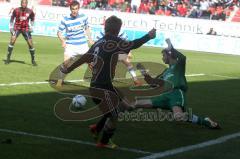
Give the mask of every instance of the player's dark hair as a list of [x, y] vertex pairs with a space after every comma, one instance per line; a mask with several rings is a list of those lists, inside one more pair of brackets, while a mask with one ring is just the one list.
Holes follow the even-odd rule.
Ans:
[[106, 19], [105, 24], [105, 28], [104, 26], [105, 31], [105, 35], [109, 34], [112, 35], [118, 35], [120, 31], [122, 24], [122, 20], [119, 18], [115, 16], [110, 16], [110, 17]]
[[23, 1], [26, 1], [28, 4], [28, 0], [21, 0], [21, 5]]
[[72, 1], [71, 5], [70, 3], [70, 8], [73, 6], [79, 6], [80, 8], [80, 3], [77, 1]]

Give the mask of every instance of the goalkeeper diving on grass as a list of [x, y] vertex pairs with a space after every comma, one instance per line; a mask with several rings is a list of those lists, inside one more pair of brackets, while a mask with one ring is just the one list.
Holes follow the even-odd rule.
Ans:
[[159, 75], [154, 78], [150, 76], [150, 75], [143, 65], [139, 63], [137, 66], [137, 68], [141, 73], [144, 77], [144, 79], [151, 87], [162, 86], [164, 87], [164, 83], [169, 82], [173, 84], [173, 89], [165, 93], [147, 98], [141, 99], [137, 99], [134, 106], [136, 108], [157, 108], [166, 109], [172, 111], [174, 119], [177, 121], [185, 121], [190, 122], [194, 124], [203, 125], [209, 128], [214, 129], [218, 129], [220, 128], [219, 124], [208, 117], [202, 117], [192, 114], [189, 118], [189, 114], [186, 113], [186, 101], [187, 83], [185, 75], [186, 63], [186, 57], [180, 52], [174, 48], [170, 40], [171, 39], [166, 39], [166, 44], [167, 42], [168, 47], [162, 50], [162, 58], [163, 62], [169, 66], [163, 73]]

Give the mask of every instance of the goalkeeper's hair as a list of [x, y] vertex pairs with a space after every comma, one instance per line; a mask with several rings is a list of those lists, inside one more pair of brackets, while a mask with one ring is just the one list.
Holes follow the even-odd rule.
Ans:
[[106, 18], [104, 30], [105, 30], [105, 35], [118, 35], [120, 31], [122, 24], [122, 20], [116, 16], [110, 16], [107, 20]]

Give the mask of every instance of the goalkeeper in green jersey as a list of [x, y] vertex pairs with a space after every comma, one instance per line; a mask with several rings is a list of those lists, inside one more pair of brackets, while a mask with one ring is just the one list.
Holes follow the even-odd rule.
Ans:
[[186, 61], [186, 56], [185, 56], [174, 48], [170, 40], [171, 39], [166, 39], [168, 47], [162, 51], [162, 55], [163, 55], [162, 59], [165, 64], [170, 65], [163, 73], [158, 76], [154, 78], [151, 77], [146, 70], [143, 65], [139, 63], [136, 68], [139, 69], [147, 83], [152, 86], [164, 86], [165, 81], [172, 83], [172, 90], [169, 91], [158, 96], [154, 96], [150, 98], [138, 99], [137, 100], [134, 106], [136, 108], [158, 108], [170, 110], [173, 112], [173, 116], [176, 121], [186, 121], [209, 127], [209, 128], [218, 129], [220, 128], [218, 123], [215, 122], [208, 117], [201, 117], [194, 114], [190, 116], [185, 112], [186, 99], [187, 83], [185, 75]]

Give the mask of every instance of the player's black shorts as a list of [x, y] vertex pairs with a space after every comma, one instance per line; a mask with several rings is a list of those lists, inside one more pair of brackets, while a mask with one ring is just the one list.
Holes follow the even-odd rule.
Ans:
[[12, 31], [12, 35], [18, 37], [21, 33], [26, 41], [27, 40], [32, 39], [31, 32], [29, 31], [16, 30], [15, 29], [13, 33]]
[[[111, 85], [97, 85], [91, 84], [91, 85], [90, 92], [93, 97], [99, 96], [98, 97], [102, 96], [101, 97], [105, 99], [102, 99], [94, 98], [92, 99], [95, 104], [100, 104], [102, 100], [103, 100], [107, 103], [101, 104], [104, 106], [100, 108], [105, 115], [110, 116], [118, 116], [119, 108], [119, 103], [121, 100], [119, 93], [117, 89]], [[92, 88], [96, 88], [98, 90], [91, 89]], [[116, 95], [113, 95], [114, 94]]]
[[[102, 89], [102, 92], [99, 93], [109, 92], [108, 91], [115, 93], [117, 96], [117, 93], [115, 89], [112, 85], [101, 85], [97, 84], [99, 85], [91, 84], [91, 87], [95, 88]], [[95, 104], [98, 104], [102, 101], [96, 98], [93, 98], [93, 100]], [[92, 94], [96, 93], [92, 91], [89, 91], [93, 93]]]

